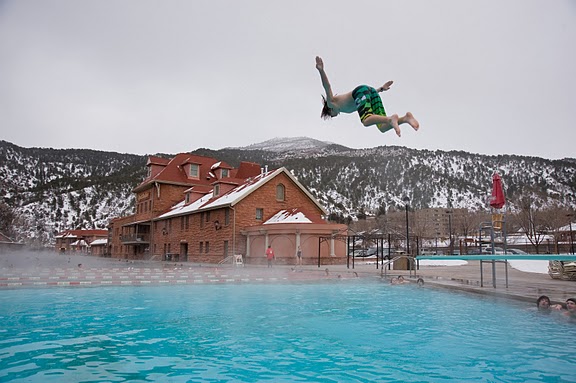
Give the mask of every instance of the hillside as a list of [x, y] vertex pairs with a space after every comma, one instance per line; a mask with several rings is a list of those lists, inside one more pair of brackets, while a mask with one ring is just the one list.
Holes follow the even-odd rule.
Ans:
[[[354, 149], [315, 140], [300, 137], [295, 139], [276, 139], [242, 148], [227, 148], [219, 150], [199, 149], [193, 152], [223, 160], [236, 167], [242, 161], [252, 161], [274, 168], [285, 166], [300, 180], [331, 213], [344, 216], [355, 216], [358, 211], [383, 211], [404, 206], [403, 197], [408, 195], [414, 208], [455, 206], [478, 210], [486, 209], [491, 187], [492, 172], [497, 171], [502, 175], [510, 205], [514, 208], [521, 199], [528, 199], [538, 206], [556, 205], [576, 209], [576, 163], [575, 159], [551, 160], [534, 157], [512, 156], [489, 156], [458, 152], [430, 151], [387, 146], [365, 149]], [[16, 219], [12, 226], [15, 237], [39, 244], [50, 242], [55, 232], [73, 228], [105, 228], [109, 219], [132, 212], [134, 201], [131, 191], [145, 176], [146, 156], [79, 149], [60, 150], [44, 148], [24, 148], [0, 140], [0, 201], [14, 210]]]

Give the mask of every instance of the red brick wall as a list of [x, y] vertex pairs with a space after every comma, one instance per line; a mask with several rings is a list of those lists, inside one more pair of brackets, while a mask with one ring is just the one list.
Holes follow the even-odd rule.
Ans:
[[[153, 242], [150, 251], [158, 257], [164, 254], [165, 250], [171, 253], [180, 253], [182, 243], [187, 243], [188, 249], [188, 261], [195, 262], [217, 262], [224, 259], [224, 241], [228, 241], [228, 255], [246, 254], [246, 238], [239, 233], [243, 228], [261, 224], [282, 209], [289, 209], [297, 207], [307, 212], [307, 215], [321, 216], [321, 212], [318, 208], [292, 181], [289, 177], [282, 173], [252, 193], [229, 211], [229, 224], [225, 225], [225, 209], [210, 210], [209, 222], [206, 222], [206, 211], [204, 215], [204, 221], [201, 226], [201, 213], [189, 215], [189, 229], [182, 225], [182, 217], [175, 217], [168, 220], [158, 221], [153, 225], [152, 232]], [[280, 182], [285, 186], [285, 201], [276, 201], [276, 187]], [[256, 208], [264, 208], [263, 220], [256, 220]], [[236, 216], [236, 224], [235, 249], [233, 232], [234, 220], [234, 209]], [[213, 223], [217, 220], [222, 227], [217, 231]], [[200, 254], [200, 242], [203, 242], [203, 250]], [[209, 242], [209, 251], [206, 253], [206, 242]], [[163, 234], [162, 229], [166, 227], [167, 234]]]
[[136, 210], [135, 212], [136, 220], [142, 220], [151, 219], [163, 213], [171, 207], [185, 198], [184, 191], [190, 187], [166, 184], [160, 184], [160, 196], [156, 187], [153, 185], [148, 189], [138, 192], [136, 196]]
[[[235, 254], [246, 254], [246, 236], [240, 233], [247, 228], [261, 225], [280, 210], [298, 208], [310, 218], [316, 221], [321, 219], [322, 212], [294, 182], [283, 172], [260, 187], [232, 208], [222, 208], [202, 213], [188, 214], [188, 224], [186, 224], [186, 216], [154, 221], [151, 227], [150, 255], [155, 259], [163, 259], [164, 253], [179, 254], [186, 250], [177, 260], [202, 263], [217, 263], [225, 258], [225, 250], [224, 241], [228, 242], [228, 256]], [[284, 235], [271, 238], [273, 246], [278, 247], [277, 263], [293, 264], [295, 260], [294, 232]], [[135, 221], [136, 215], [114, 221], [114, 231], [112, 235], [112, 257], [131, 258], [134, 253], [133, 246], [122, 246], [116, 229], [122, 224]], [[161, 185], [161, 200], [165, 210], [184, 199], [183, 188]], [[314, 264], [317, 260], [318, 234], [309, 238], [304, 235], [301, 238], [306, 263]], [[341, 260], [331, 259], [327, 249], [322, 251], [322, 264], [341, 263]], [[285, 199], [281, 201], [276, 200], [276, 186], [281, 183], [285, 188]], [[256, 220], [256, 208], [263, 208], [263, 220]], [[154, 200], [154, 212], [159, 205], [155, 188], [154, 192], [151, 196]], [[266, 262], [262, 251], [262, 259], [252, 257], [251, 263]], [[229, 224], [225, 223], [225, 211], [229, 210]], [[216, 220], [220, 225], [218, 230], [215, 226]], [[255, 244], [251, 243], [252, 253]], [[264, 249], [264, 242], [260, 246]], [[202, 251], [199, 250], [202, 242]], [[209, 246], [208, 252], [205, 245]], [[316, 254], [313, 259], [311, 254]]]

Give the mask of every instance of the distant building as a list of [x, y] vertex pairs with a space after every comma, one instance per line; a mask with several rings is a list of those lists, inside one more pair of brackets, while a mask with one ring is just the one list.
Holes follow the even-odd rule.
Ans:
[[55, 236], [56, 243], [55, 246], [55, 250], [59, 252], [68, 252], [72, 251], [74, 252], [89, 253], [90, 244], [94, 241], [100, 239], [108, 239], [108, 230], [95, 230], [69, 230], [59, 233]]
[[265, 263], [265, 250], [269, 244], [275, 251], [278, 263], [295, 264], [297, 247], [301, 245], [306, 263], [316, 263], [319, 255], [323, 264], [343, 263], [346, 255], [346, 242], [325, 239], [336, 234], [346, 234], [346, 225], [328, 223], [324, 218], [327, 212], [296, 178], [286, 169], [282, 168], [271, 171], [252, 162], [242, 162], [237, 169], [223, 162], [207, 157], [183, 153], [169, 159], [150, 157], [147, 164], [149, 176], [133, 190], [136, 195], [136, 213], [130, 216], [113, 219], [110, 223], [112, 257], [135, 259], [158, 259], [213, 263], [217, 263], [237, 255], [242, 255], [246, 263]]
[[89, 254], [96, 256], [105, 256], [109, 255], [108, 244], [108, 240], [107, 238], [105, 239], [97, 239], [91, 242], [88, 250]]
[[24, 243], [14, 241], [13, 239], [4, 234], [0, 232], [0, 252], [2, 252], [6, 250], [12, 250], [21, 249], [24, 247]]

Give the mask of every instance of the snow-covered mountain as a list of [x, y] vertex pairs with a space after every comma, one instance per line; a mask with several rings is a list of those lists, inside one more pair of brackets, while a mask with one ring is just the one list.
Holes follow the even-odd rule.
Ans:
[[[571, 209], [576, 209], [576, 159], [555, 160], [510, 155], [490, 156], [458, 152], [418, 150], [401, 147], [387, 146], [365, 149], [353, 149], [303, 137], [282, 139], [278, 138], [243, 148], [227, 148], [219, 150], [199, 149], [193, 153], [214, 157], [237, 167], [241, 161], [252, 161], [274, 168], [286, 166], [331, 213], [337, 216], [354, 216], [359, 212], [380, 212], [403, 207], [403, 197], [408, 196], [414, 208], [461, 207], [473, 210], [486, 210], [493, 172], [497, 171], [502, 177], [510, 207], [514, 208], [522, 201], [528, 201], [535, 206], [558, 206]], [[133, 209], [134, 197], [131, 191], [145, 176], [146, 156], [76, 149], [60, 150], [37, 148], [23, 148], [0, 140], [0, 202], [14, 211], [15, 219], [10, 224], [16, 238], [41, 243], [49, 242], [55, 232], [79, 228], [105, 228], [110, 218], [130, 213]]]
[[230, 149], [253, 150], [261, 150], [281, 153], [295, 151], [316, 150], [320, 150], [328, 146], [333, 145], [332, 143], [322, 141], [306, 137], [278, 137], [262, 142], [243, 147], [235, 148]]

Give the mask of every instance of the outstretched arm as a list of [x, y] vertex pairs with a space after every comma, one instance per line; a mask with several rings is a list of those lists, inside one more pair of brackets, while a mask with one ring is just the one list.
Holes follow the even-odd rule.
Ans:
[[393, 81], [388, 81], [381, 87], [376, 90], [379, 92], [388, 91], [393, 83]]
[[323, 60], [318, 55], [316, 58], [316, 67], [320, 74], [321, 78], [322, 84], [326, 93], [326, 98], [329, 104], [330, 107], [331, 105], [334, 97], [332, 92], [330, 83], [324, 70], [324, 65]]

